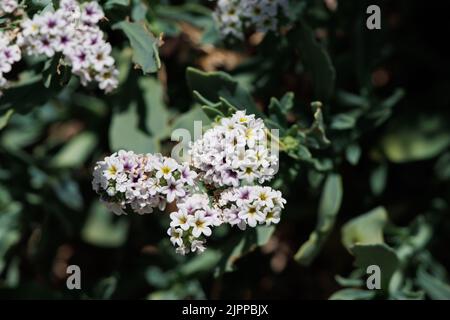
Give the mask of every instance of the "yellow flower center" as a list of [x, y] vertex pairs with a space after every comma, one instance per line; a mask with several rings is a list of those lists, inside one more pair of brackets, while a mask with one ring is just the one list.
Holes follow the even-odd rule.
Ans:
[[204, 223], [202, 222], [204, 221], [199, 220], [198, 219], [195, 223], [198, 228], [202, 228]]
[[115, 175], [117, 172], [117, 167], [115, 165], [111, 165], [108, 170], [111, 175]]
[[161, 170], [163, 173], [164, 174], [168, 174], [172, 171], [171, 170], [168, 166], [163, 166]]

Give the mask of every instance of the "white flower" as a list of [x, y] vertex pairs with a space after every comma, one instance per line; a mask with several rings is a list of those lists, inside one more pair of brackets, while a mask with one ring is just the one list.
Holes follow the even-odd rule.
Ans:
[[204, 245], [205, 241], [197, 240], [193, 240], [191, 243], [191, 250], [192, 252], [196, 252], [196, 250], [199, 254], [205, 251], [206, 247]]
[[157, 178], [161, 178], [168, 179], [172, 177], [172, 172], [176, 170], [178, 168], [178, 164], [174, 159], [168, 158], [163, 161], [162, 163], [158, 164], [157, 165], [156, 170], [157, 168], [156, 176]]
[[110, 92], [118, 86], [118, 76], [119, 72], [117, 69], [113, 68], [106, 68], [108, 69], [103, 69], [95, 78], [96, 80], [99, 84], [99, 88], [103, 90], [108, 93], [109, 92]]
[[274, 224], [278, 224], [280, 220], [281, 209], [266, 208], [264, 211], [265, 216], [264, 220], [266, 224], [267, 225]]
[[167, 234], [170, 236], [170, 240], [171, 242], [174, 246], [176, 245], [180, 247], [183, 245], [183, 238], [182, 240], [183, 230], [179, 228], [177, 228], [172, 227], [167, 230]]
[[123, 165], [115, 158], [108, 158], [106, 161], [107, 166], [105, 170], [104, 169], [104, 174], [106, 178], [106, 179], [111, 180], [112, 178], [112, 180], [116, 179], [117, 175], [123, 170]]
[[185, 183], [186, 183], [191, 186], [195, 185], [194, 184], [194, 180], [196, 179], [197, 175], [197, 173], [189, 168], [189, 165], [186, 164], [182, 166], [181, 171], [180, 169], [181, 175], [180, 180]]
[[3, 11], [7, 13], [11, 13], [16, 10], [18, 6], [18, 2], [15, 0], [1, 0], [0, 3], [0, 13]]
[[248, 205], [240, 211], [238, 216], [242, 219], [245, 219], [247, 223], [250, 227], [254, 227], [260, 222], [264, 221], [264, 216], [262, 212], [260, 211], [260, 207], [256, 205]]
[[267, 187], [264, 187], [256, 191], [255, 198], [256, 196], [255, 202], [259, 205], [263, 207], [273, 208], [274, 206], [273, 200], [272, 197], [272, 193], [271, 188]]
[[212, 232], [210, 228], [208, 227], [211, 225], [210, 220], [209, 218], [205, 217], [205, 212], [200, 210], [195, 213], [194, 217], [191, 221], [190, 225], [192, 226], [192, 235], [197, 238], [202, 234], [206, 236], [210, 236]]
[[176, 253], [178, 254], [185, 255], [189, 253], [189, 248], [184, 246], [185, 245], [181, 246], [180, 246], [176, 248]]
[[205, 206], [203, 209], [205, 213], [205, 217], [209, 219], [210, 224], [214, 226], [220, 226], [223, 222], [223, 220], [217, 208], [210, 208], [209, 206]]
[[90, 24], [95, 24], [104, 17], [104, 14], [102, 9], [99, 4], [95, 1], [94, 1], [87, 3], [83, 6], [81, 14], [81, 18], [83, 22]]
[[125, 207], [122, 203], [118, 203], [104, 202], [104, 203], [108, 209], [117, 215], [126, 215], [126, 212], [124, 211]]
[[162, 187], [161, 191], [162, 193], [167, 195], [167, 201], [170, 203], [174, 201], [176, 197], [180, 198], [186, 195], [186, 193], [181, 182], [174, 180], [176, 179], [170, 178], [167, 182], [167, 186]]
[[110, 44], [109, 43], [105, 43], [95, 47], [93, 54], [93, 57], [91, 62], [95, 70], [99, 72], [103, 70], [106, 67], [111, 67], [114, 63], [114, 59], [110, 56], [111, 52], [112, 49]]
[[177, 211], [170, 214], [171, 221], [170, 226], [173, 227], [179, 227], [183, 230], [188, 230], [191, 226], [192, 222], [194, 221], [194, 217], [191, 215], [189, 215], [185, 212], [181, 211]]

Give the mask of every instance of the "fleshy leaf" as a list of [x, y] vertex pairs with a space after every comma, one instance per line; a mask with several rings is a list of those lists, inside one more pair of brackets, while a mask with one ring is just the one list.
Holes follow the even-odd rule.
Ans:
[[133, 62], [137, 64], [141, 68], [144, 73], [155, 73], [161, 66], [161, 64], [158, 53], [158, 39], [150, 33], [142, 23], [122, 21], [113, 26], [113, 29], [121, 29], [125, 33], [129, 40], [133, 51]]
[[342, 228], [342, 241], [345, 247], [349, 250], [356, 244], [366, 245], [369, 244], [379, 244], [384, 243], [383, 230], [387, 222], [387, 211], [382, 207], [378, 207], [370, 211], [347, 222]]
[[330, 174], [327, 178], [324, 185], [320, 200], [318, 212], [318, 222], [315, 231], [311, 233], [309, 238], [300, 248], [297, 252], [294, 258], [297, 262], [303, 265], [310, 265], [317, 255], [333, 229], [336, 217], [341, 205], [343, 194], [343, 189], [341, 176], [338, 174]]

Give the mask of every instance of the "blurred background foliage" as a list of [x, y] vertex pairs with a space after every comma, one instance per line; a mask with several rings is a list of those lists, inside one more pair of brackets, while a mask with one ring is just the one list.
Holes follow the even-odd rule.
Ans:
[[[442, 1], [431, 5], [422, 1], [291, 1], [292, 16], [279, 34], [248, 33], [244, 42], [221, 39], [211, 14], [215, 3], [210, 1], [188, 1], [100, 0], [108, 18], [102, 26], [114, 48], [120, 74], [120, 88], [106, 97], [93, 87], [82, 87], [66, 70], [56, 70], [55, 64], [42, 61], [22, 61], [12, 73], [16, 83], [0, 100], [0, 298], [98, 299], [217, 299], [221, 298], [368, 299], [450, 299], [448, 245], [450, 241], [449, 201], [450, 197], [450, 114], [450, 53], [445, 42], [448, 17]], [[106, 211], [91, 188], [91, 174], [95, 161], [120, 148], [143, 152], [171, 152], [170, 134], [175, 127], [192, 129], [194, 119], [207, 123], [237, 107], [262, 116], [268, 126], [280, 129], [281, 169], [272, 185], [282, 190], [289, 203], [277, 228], [260, 228], [244, 233], [220, 227], [202, 256], [177, 257], [165, 234], [169, 220], [165, 214], [118, 217]], [[382, 268], [382, 290], [369, 291], [365, 289], [366, 266], [377, 263]], [[66, 267], [72, 263], [82, 267], [82, 290], [66, 290]], [[366, 7], [378, 3], [382, 13], [382, 30], [366, 29]], [[53, 5], [51, 1], [26, 1], [32, 11]]]

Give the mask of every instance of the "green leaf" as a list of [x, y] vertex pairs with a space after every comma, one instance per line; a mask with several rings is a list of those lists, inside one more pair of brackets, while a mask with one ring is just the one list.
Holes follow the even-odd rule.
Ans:
[[387, 292], [389, 288], [389, 284], [392, 276], [399, 266], [399, 259], [396, 253], [393, 249], [389, 247], [385, 244], [380, 243], [378, 244], [373, 244], [363, 245], [357, 244], [353, 246], [351, 250], [355, 257], [355, 261], [354, 263], [356, 267], [366, 270], [368, 266], [375, 265], [379, 266], [381, 271], [381, 290]]
[[2, 114], [9, 109], [14, 108], [16, 113], [26, 113], [37, 106], [42, 105], [48, 101], [48, 99], [55, 95], [55, 90], [50, 90], [43, 85], [41, 76], [31, 76], [27, 74], [19, 82], [8, 88], [4, 93], [0, 100], [0, 114]]
[[330, 174], [325, 181], [319, 204], [318, 215], [318, 222], [315, 231], [311, 233], [309, 238], [300, 248], [297, 252], [294, 258], [297, 262], [303, 265], [310, 265], [321, 249], [327, 239], [333, 228], [337, 214], [341, 205], [343, 194], [342, 180], [340, 174]]
[[273, 234], [275, 230], [275, 226], [273, 225], [269, 225], [271, 226], [260, 226], [256, 228], [256, 245], [258, 246], [262, 246], [266, 244], [269, 240]]
[[145, 120], [146, 126], [152, 136], [159, 139], [163, 139], [170, 135], [170, 128], [168, 124], [169, 120], [169, 113], [167, 107], [164, 102], [164, 94], [162, 85], [156, 78], [141, 78], [139, 81], [139, 85], [143, 94], [146, 106], [146, 113]]
[[386, 157], [391, 161], [397, 163], [401, 163], [424, 160], [432, 158], [444, 151], [450, 146], [450, 132], [444, 119], [438, 116], [422, 116], [401, 126], [394, 124], [393, 123], [388, 133], [381, 141], [381, 146]]
[[268, 107], [271, 120], [276, 122], [279, 128], [283, 128], [287, 126], [287, 119], [288, 113], [292, 110], [294, 101], [294, 95], [292, 92], [288, 92], [283, 96], [281, 100], [279, 100], [273, 97], [271, 98], [270, 103]]
[[379, 195], [384, 191], [386, 184], [388, 167], [386, 163], [383, 163], [379, 165], [371, 172], [370, 178], [369, 180], [371, 189], [374, 195], [378, 196]]
[[371, 291], [358, 289], [354, 289], [348, 288], [350, 289], [343, 289], [336, 292], [328, 299], [331, 300], [370, 300], [374, 298], [376, 293], [375, 291]]
[[212, 105], [221, 101], [220, 98], [224, 99], [233, 106], [241, 110], [246, 110], [250, 114], [260, 115], [261, 113], [257, 108], [249, 92], [242, 88], [237, 81], [232, 78], [229, 74], [220, 71], [216, 72], [204, 72], [194, 68], [188, 67], [186, 74], [188, 84], [191, 91], [196, 92], [195, 96], [200, 104], [205, 105]]
[[92, 153], [97, 144], [97, 138], [95, 134], [90, 132], [84, 132], [72, 138], [67, 144], [66, 143], [63, 147], [55, 156], [51, 161], [51, 165], [55, 167], [61, 168], [78, 167], [82, 165]]
[[431, 275], [424, 271], [422, 267], [418, 269], [416, 283], [422, 288], [431, 299], [436, 300], [450, 300], [450, 285]]
[[221, 258], [222, 254], [218, 251], [211, 249], [207, 249], [204, 253], [194, 257], [190, 260], [179, 267], [176, 271], [177, 277], [188, 278], [194, 278], [200, 276], [198, 274], [207, 273], [214, 269]]
[[120, 7], [126, 7], [130, 5], [130, 0], [107, 0], [104, 5], [104, 8], [108, 10], [109, 9], [111, 9], [117, 6]]
[[354, 165], [358, 164], [361, 154], [361, 149], [359, 145], [355, 144], [350, 144], [346, 149], [346, 158], [349, 163], [353, 165]]
[[110, 150], [117, 151], [121, 149], [132, 150], [137, 153], [149, 153], [157, 151], [159, 147], [158, 146], [157, 140], [151, 137], [138, 128], [138, 121], [139, 119], [136, 110], [135, 103], [132, 103], [126, 111], [122, 112], [114, 112], [109, 131]]
[[360, 278], [364, 275], [363, 274], [361, 269], [357, 269], [348, 277], [344, 277], [337, 275], [335, 277], [336, 282], [341, 286], [346, 287], [360, 287], [364, 285], [364, 281]]
[[360, 244], [364, 245], [369, 244], [379, 244], [384, 243], [383, 231], [388, 219], [386, 210], [382, 207], [378, 207], [347, 222], [342, 228], [342, 243], [349, 251], [356, 244]]
[[94, 202], [89, 212], [89, 214], [81, 233], [83, 241], [96, 246], [110, 248], [116, 248], [121, 246], [125, 243], [128, 232], [129, 225], [127, 220], [121, 219], [117, 221], [113, 221], [116, 217], [113, 213], [109, 212], [105, 206], [99, 202]]
[[141, 68], [144, 73], [152, 73], [157, 72], [161, 65], [158, 53], [158, 39], [153, 36], [146, 28], [144, 24], [135, 22], [123, 21], [114, 25], [112, 29], [119, 29], [124, 32], [130, 41], [131, 46], [133, 50], [133, 62], [137, 64]]
[[80, 211], [83, 207], [83, 198], [80, 192], [79, 186], [77, 182], [72, 179], [69, 175], [64, 175], [56, 179], [52, 178], [49, 182], [52, 188], [55, 193], [57, 198], [69, 208], [73, 210]]
[[349, 114], [341, 113], [343, 114], [338, 114], [333, 117], [332, 120], [330, 127], [333, 129], [338, 130], [343, 130], [352, 129], [356, 124], [356, 118], [353, 116]]
[[0, 116], [0, 129], [1, 131], [4, 127], [5, 128], [14, 112], [14, 109], [8, 109], [4, 114]]
[[323, 46], [316, 41], [314, 32], [305, 21], [301, 20], [297, 28], [294, 28], [293, 34], [295, 38], [290, 40], [297, 45], [300, 52], [300, 57], [306, 69], [311, 75], [313, 79], [314, 96], [316, 100], [328, 101], [333, 94], [335, 82], [335, 69], [327, 52], [323, 47]]
[[327, 223], [335, 217], [339, 210], [341, 205], [343, 194], [342, 177], [338, 174], [330, 174], [327, 178], [325, 182], [323, 191], [320, 199], [319, 210], [319, 216], [323, 219], [318, 225], [325, 227]]
[[12, 202], [5, 190], [0, 188], [0, 272], [1, 274], [7, 262], [4, 259], [6, 254], [11, 247], [15, 245], [19, 241], [21, 236], [19, 219], [20, 217], [20, 211], [21, 205], [15, 202]]
[[116, 276], [113, 276], [102, 279], [94, 288], [94, 294], [96, 299], [101, 299], [106, 300], [111, 299], [112, 296], [116, 290], [117, 286], [118, 280]]
[[[190, 133], [193, 138], [196, 133], [198, 133], [194, 131], [194, 121], [201, 121], [203, 128], [211, 123], [211, 121], [202, 109], [197, 107], [195, 107], [187, 112], [182, 114], [178, 117], [176, 119], [172, 125], [172, 131], [176, 129], [181, 129], [179, 128], [187, 129]], [[197, 132], [201, 134], [202, 132]]]

